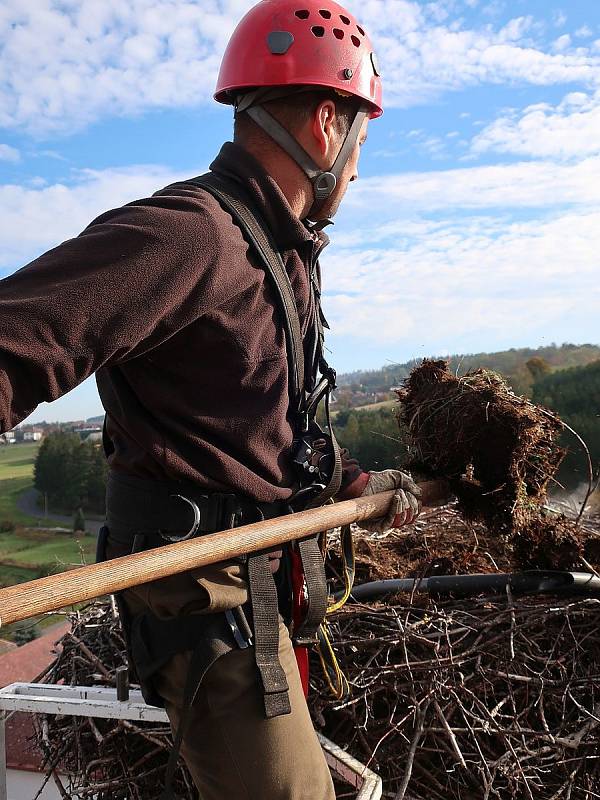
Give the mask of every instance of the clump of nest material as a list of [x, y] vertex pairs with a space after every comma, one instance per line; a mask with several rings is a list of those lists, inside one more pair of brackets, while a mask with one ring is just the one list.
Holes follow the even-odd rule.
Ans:
[[408, 431], [413, 463], [434, 477], [442, 476], [452, 480], [466, 514], [481, 517], [493, 527], [509, 532], [521, 529], [538, 517], [540, 506], [545, 500], [548, 483], [553, 479], [566, 452], [557, 443], [563, 429], [561, 422], [547, 411], [514, 394], [500, 375], [485, 369], [476, 369], [459, 378], [450, 372], [446, 361], [426, 360], [413, 370], [402, 389], [396, 390], [401, 406], [400, 416]]
[[548, 490], [566, 453], [558, 442], [565, 426], [554, 414], [514, 394], [502, 377], [486, 369], [476, 369], [459, 378], [450, 372], [446, 361], [427, 360], [413, 370], [402, 389], [396, 390], [400, 402], [399, 419], [408, 433], [412, 467], [427, 476], [448, 478], [459, 500], [461, 512], [468, 518], [483, 520], [492, 531], [512, 541], [523, 566], [546, 568], [570, 569], [580, 562], [584, 544], [578, 527], [564, 518], [548, 517], [545, 511]]

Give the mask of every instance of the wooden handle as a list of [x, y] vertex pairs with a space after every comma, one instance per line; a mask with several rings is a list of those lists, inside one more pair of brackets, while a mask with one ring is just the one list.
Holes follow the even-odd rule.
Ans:
[[[249, 552], [274, 549], [281, 544], [339, 526], [384, 515], [394, 491], [389, 491], [368, 497], [345, 501], [212, 534], [103, 562], [82, 567], [0, 590], [0, 624], [7, 624], [25, 619], [181, 572], [230, 559]], [[449, 497], [450, 491], [446, 481], [431, 481], [420, 484], [423, 506], [435, 505]]]

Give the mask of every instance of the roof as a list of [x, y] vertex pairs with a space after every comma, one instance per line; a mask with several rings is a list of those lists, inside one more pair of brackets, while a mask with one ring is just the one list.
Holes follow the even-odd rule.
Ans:
[[[0, 687], [16, 682], [32, 682], [55, 659], [57, 642], [71, 627], [67, 621], [54, 626], [42, 636], [22, 646], [0, 655]], [[43, 756], [31, 740], [34, 733], [32, 714], [18, 712], [10, 716], [6, 724], [6, 746], [7, 768], [42, 772]]]
[[0, 688], [15, 682], [31, 682], [43, 671], [54, 658], [56, 654], [55, 645], [62, 636], [71, 628], [68, 621], [52, 627], [47, 633], [22, 646], [0, 655]]

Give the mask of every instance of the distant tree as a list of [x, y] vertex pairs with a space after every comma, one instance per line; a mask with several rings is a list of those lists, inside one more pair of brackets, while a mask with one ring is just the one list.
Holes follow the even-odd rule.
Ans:
[[83, 511], [81, 507], [78, 507], [74, 515], [73, 528], [74, 533], [85, 532], [86, 528], [85, 518]]
[[47, 495], [51, 504], [64, 509], [90, 508], [99, 511], [103, 511], [107, 469], [101, 448], [90, 442], [81, 442], [79, 436], [71, 432], [55, 431], [45, 438], [39, 449], [34, 468], [34, 484], [37, 490]]
[[551, 373], [551, 368], [545, 359], [539, 356], [535, 356], [526, 361], [526, 366], [534, 382], [538, 381], [545, 376]]
[[372, 411], [367, 410], [353, 411], [349, 412], [345, 425], [340, 425], [336, 419], [334, 425], [336, 435], [341, 446], [349, 449], [351, 455], [356, 458], [365, 470], [378, 470], [390, 467], [399, 467], [406, 459], [407, 452], [406, 443], [406, 438], [399, 425], [393, 408], [380, 408]]
[[34, 640], [39, 637], [39, 632], [36, 626], [29, 623], [19, 625], [15, 630], [12, 637], [15, 644], [21, 646]]
[[[556, 411], [560, 417], [579, 433], [589, 448], [593, 463], [597, 467], [600, 463], [600, 359], [585, 366], [559, 370], [543, 377], [533, 385], [533, 401]], [[586, 480], [587, 472], [586, 460], [571, 435], [565, 434], [564, 442], [571, 452], [560, 477], [570, 482], [571, 477], [579, 481]]]

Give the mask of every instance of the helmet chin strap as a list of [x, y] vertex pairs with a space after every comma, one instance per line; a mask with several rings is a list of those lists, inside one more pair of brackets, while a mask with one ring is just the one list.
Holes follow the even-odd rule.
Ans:
[[300, 144], [263, 106], [255, 105], [243, 109], [263, 131], [269, 135], [297, 164], [303, 171], [313, 186], [314, 202], [307, 216], [311, 219], [320, 211], [335, 189], [342, 173], [358, 140], [364, 121], [368, 114], [366, 109], [360, 108], [356, 115], [332, 167], [327, 172], [318, 166], [312, 158]]

